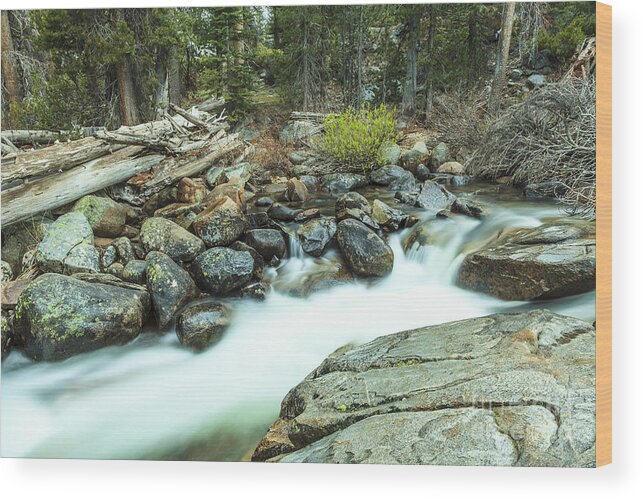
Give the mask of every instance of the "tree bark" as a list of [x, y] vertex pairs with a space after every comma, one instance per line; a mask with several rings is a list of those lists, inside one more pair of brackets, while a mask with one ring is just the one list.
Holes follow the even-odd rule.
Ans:
[[494, 114], [499, 111], [502, 96], [502, 92], [506, 84], [506, 77], [507, 65], [509, 54], [516, 4], [515, 2], [510, 2], [504, 5], [502, 20], [501, 33], [498, 48], [494, 76], [492, 82], [489, 103], [489, 111]]
[[[135, 125], [141, 122], [136, 96], [134, 78], [129, 54], [124, 54], [115, 64], [117, 82], [119, 97], [119, 106], [121, 121], [122, 125]], [[114, 19], [118, 22], [124, 18], [123, 8], [114, 10]]]
[[417, 105], [417, 65], [419, 45], [419, 33], [420, 23], [419, 14], [415, 11], [411, 11], [407, 24], [409, 31], [409, 37], [407, 51], [407, 62], [405, 83], [402, 104], [402, 113], [408, 116], [412, 116], [415, 114]]
[[434, 75], [433, 52], [434, 46], [436, 15], [435, 11], [436, 7], [435, 5], [428, 6], [429, 12], [429, 26], [427, 43], [426, 66], [425, 99], [425, 120], [428, 122], [433, 106], [434, 92]]
[[[23, 95], [20, 80], [18, 75], [16, 61], [15, 61], [13, 41], [11, 33], [8, 15], [8, 11], [2, 9], [1, 16], [1, 43], [2, 47], [1, 52], [1, 62], [2, 80], [7, 92], [7, 104], [6, 111], [8, 112], [11, 106], [18, 104], [22, 101]], [[5, 116], [4, 123], [8, 123], [8, 116]]]

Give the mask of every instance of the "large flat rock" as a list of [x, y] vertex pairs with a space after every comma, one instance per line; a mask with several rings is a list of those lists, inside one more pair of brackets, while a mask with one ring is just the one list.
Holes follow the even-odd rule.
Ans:
[[282, 403], [280, 415], [254, 453], [253, 461], [351, 463], [535, 466], [583, 467], [595, 465], [595, 330], [589, 323], [543, 310], [517, 314], [501, 314], [422, 328], [381, 337], [361, 346], [341, 349], [330, 356], [302, 382], [288, 393]]
[[548, 222], [536, 228], [514, 230], [494, 241], [484, 248], [466, 256], [460, 268], [457, 280], [459, 286], [490, 294], [505, 300], [528, 300], [558, 298], [590, 291], [596, 287], [596, 245], [593, 222], [563, 220]]

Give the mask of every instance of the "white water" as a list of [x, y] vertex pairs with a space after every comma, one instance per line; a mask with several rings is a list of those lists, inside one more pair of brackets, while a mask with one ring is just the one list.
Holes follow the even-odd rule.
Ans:
[[[513, 206], [499, 210], [485, 223], [459, 216], [454, 223], [437, 224], [434, 245], [403, 253], [401, 242], [409, 231], [388, 238], [396, 256], [393, 274], [378, 282], [348, 284], [304, 298], [296, 298], [272, 292], [264, 302], [237, 300], [235, 316], [222, 341], [199, 355], [182, 348], [171, 330], [163, 335], [147, 332], [127, 346], [106, 348], [56, 363], [33, 363], [14, 351], [3, 363], [1, 440], [2, 456], [114, 458], [161, 458], [171, 456], [178, 449], [189, 449], [191, 445], [216, 441], [224, 434], [231, 442], [205, 456], [220, 459], [237, 459], [250, 450], [277, 415], [282, 397], [336, 348], [351, 342], [363, 343], [378, 336], [417, 327], [527, 307], [545, 306], [555, 311], [587, 320], [595, 319], [594, 292], [538, 305], [503, 301], [455, 287], [452, 283], [465, 250], [482, 244], [489, 235], [507, 226], [537, 226], [541, 218], [557, 214], [555, 206], [543, 205], [534, 217], [532, 208], [517, 209]], [[294, 244], [290, 251], [294, 256], [278, 270], [280, 278], [296, 280], [324, 265], [302, 254]]]

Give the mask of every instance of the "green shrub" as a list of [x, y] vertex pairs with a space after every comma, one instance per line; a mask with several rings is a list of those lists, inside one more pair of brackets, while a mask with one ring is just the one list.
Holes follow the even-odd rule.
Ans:
[[541, 31], [538, 42], [539, 48], [547, 50], [554, 56], [559, 63], [564, 64], [569, 63], [578, 45], [583, 42], [588, 35], [584, 19], [577, 18], [554, 34], [545, 31]]
[[368, 106], [358, 110], [350, 107], [342, 113], [328, 116], [324, 121], [325, 133], [321, 140], [320, 147], [324, 154], [347, 166], [368, 171], [374, 167], [383, 165], [384, 160], [383, 151], [386, 146], [397, 141], [395, 110], [390, 110], [383, 104], [378, 107], [372, 108]]

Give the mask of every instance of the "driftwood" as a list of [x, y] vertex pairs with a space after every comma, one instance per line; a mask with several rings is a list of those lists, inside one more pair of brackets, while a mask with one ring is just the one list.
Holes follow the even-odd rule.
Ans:
[[74, 201], [87, 194], [100, 190], [116, 183], [124, 181], [141, 172], [148, 170], [162, 161], [166, 156], [159, 154], [155, 154], [139, 157], [135, 156], [144, 151], [145, 147], [129, 146], [118, 151], [112, 155], [96, 159], [56, 175], [51, 175], [2, 191], [2, 222], [4, 226], [27, 219], [40, 212], [57, 208]]
[[107, 142], [91, 137], [46, 148], [24, 152], [10, 154], [2, 158], [2, 168], [0, 174], [3, 186], [17, 180], [67, 170], [86, 162], [108, 154], [122, 148], [124, 146], [112, 146]]

